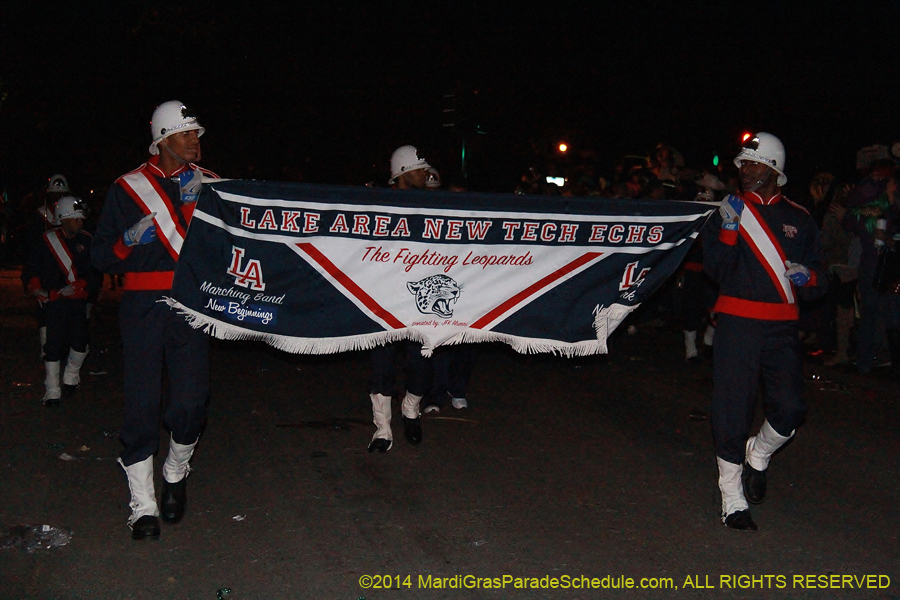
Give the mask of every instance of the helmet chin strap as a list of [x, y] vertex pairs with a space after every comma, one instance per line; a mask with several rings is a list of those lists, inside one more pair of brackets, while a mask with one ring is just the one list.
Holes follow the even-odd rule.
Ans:
[[745, 190], [751, 192], [755, 192], [763, 185], [764, 181], [765, 180], [759, 179], [749, 187]]
[[174, 158], [181, 164], [186, 164], [189, 162], [184, 159], [176, 153], [166, 144], [162, 144], [163, 148]]

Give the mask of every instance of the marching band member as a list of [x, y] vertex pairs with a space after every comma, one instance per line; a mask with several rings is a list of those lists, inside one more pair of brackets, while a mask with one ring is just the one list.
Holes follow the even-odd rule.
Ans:
[[124, 273], [124, 290], [120, 311], [120, 326], [124, 352], [125, 414], [120, 436], [124, 449], [119, 460], [126, 473], [132, 497], [130, 524], [133, 539], [159, 538], [160, 530], [153, 478], [153, 457], [158, 452], [163, 373], [168, 373], [168, 402], [163, 414], [163, 423], [170, 432], [169, 451], [163, 465], [162, 520], [176, 524], [184, 517], [189, 463], [207, 418], [209, 387], [208, 337], [202, 331], [194, 329], [161, 299], [170, 293], [175, 267], [201, 186], [201, 177], [218, 177], [194, 164], [202, 158], [199, 138], [205, 131], [192, 111], [178, 100], [163, 103], [152, 113], [150, 161], [118, 179], [109, 190], [96, 233], [93, 257], [96, 266], [108, 273]]
[[[802, 398], [802, 356], [798, 330], [798, 297], [809, 300], [824, 294], [825, 277], [817, 226], [806, 210], [783, 196], [780, 189], [787, 181], [784, 171], [785, 151], [780, 139], [762, 131], [746, 141], [734, 162], [739, 167], [743, 193], [726, 197], [704, 232], [704, 269], [719, 285], [719, 297], [715, 307], [718, 317], [714, 350], [714, 388], [711, 416], [719, 474], [719, 486], [722, 498], [722, 521], [727, 527], [742, 530], [757, 530], [747, 503], [762, 504], [766, 493], [768, 464], [772, 454], [788, 441], [805, 419], [806, 408]], [[756, 436], [748, 437], [754, 416], [760, 379], [763, 384], [765, 421]]]
[[[29, 289], [42, 307], [46, 321], [46, 340], [43, 346], [46, 390], [43, 401], [46, 406], [58, 406], [62, 396], [70, 400], [80, 383], [80, 370], [88, 352], [87, 302], [89, 294], [99, 289], [100, 282], [91, 266], [91, 235], [82, 230], [85, 215], [80, 200], [72, 196], [64, 196], [55, 203], [54, 221], [60, 226], [44, 233], [29, 257]], [[66, 360], [62, 375], [62, 388], [60, 384], [61, 362], [64, 357]]]
[[[421, 355], [421, 344], [409, 341], [384, 344], [375, 348], [371, 352], [372, 372], [370, 383], [370, 398], [373, 409], [373, 421], [377, 429], [368, 447], [369, 452], [385, 453], [392, 447], [393, 439], [391, 424], [391, 403], [395, 379], [395, 358], [398, 348], [406, 347], [406, 359], [407, 389], [401, 407], [405, 438], [411, 444], [416, 445], [422, 442], [420, 403], [431, 383], [431, 361]], [[431, 168], [424, 158], [419, 158], [417, 148], [406, 145], [398, 148], [391, 157], [391, 178], [388, 183], [395, 189], [416, 190], [426, 189]]]

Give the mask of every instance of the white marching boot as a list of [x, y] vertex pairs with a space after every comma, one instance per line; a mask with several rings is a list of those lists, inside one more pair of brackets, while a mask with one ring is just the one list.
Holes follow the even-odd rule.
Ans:
[[78, 352], [71, 348], [63, 375], [63, 394], [67, 400], [74, 395], [80, 383], [80, 370], [90, 349], [86, 348], [86, 352]]
[[60, 376], [60, 361], [48, 362], [44, 361], [45, 371], [45, 394], [43, 398], [43, 402], [45, 406], [59, 406], [61, 397]]
[[765, 471], [768, 467], [771, 456], [789, 440], [794, 436], [794, 431], [788, 436], [783, 436], [777, 433], [766, 420], [761, 427], [758, 434], [748, 439], [746, 449], [747, 462], [755, 469], [761, 471]]
[[418, 396], [407, 392], [401, 405], [401, 411], [404, 427], [404, 436], [410, 444], [417, 445], [422, 442], [422, 432], [421, 425], [420, 404], [423, 396]]
[[743, 492], [741, 476], [742, 472], [742, 465], [729, 462], [717, 457], [718, 472], [719, 474], [718, 483], [722, 499], [722, 510], [721, 514], [722, 522], [729, 528], [744, 530], [756, 530], [757, 528], [751, 517], [748, 504]]
[[376, 431], [368, 447], [368, 452], [374, 452], [385, 453], [391, 448], [393, 439], [391, 427], [391, 397], [381, 394], [370, 394], [373, 410], [373, 422], [376, 427]]
[[779, 435], [766, 420], [757, 435], [749, 438], [746, 445], [746, 463], [744, 467], [743, 485], [746, 498], [750, 503], [759, 504], [764, 501], [767, 487], [767, 479], [766, 472], [772, 455], [795, 435], [793, 430], [789, 436]]
[[684, 337], [685, 349], [685, 360], [690, 361], [698, 356], [698, 350], [696, 345], [697, 335], [697, 331], [683, 330]]
[[126, 472], [131, 496], [130, 506], [132, 510], [128, 523], [132, 530], [132, 539], [138, 540], [147, 538], [158, 539], [160, 534], [159, 522], [158, 518], [159, 512], [156, 501], [153, 477], [153, 455], [142, 461], [126, 467], [120, 457], [118, 462]]
[[198, 442], [186, 445], [179, 444], [170, 438], [169, 451], [163, 466], [163, 491], [161, 501], [162, 508], [161, 519], [167, 523], [177, 523], [181, 521], [185, 513], [186, 497], [186, 479], [191, 470], [189, 463]]

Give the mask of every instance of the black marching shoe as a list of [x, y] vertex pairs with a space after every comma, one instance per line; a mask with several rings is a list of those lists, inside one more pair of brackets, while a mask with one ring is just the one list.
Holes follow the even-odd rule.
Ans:
[[755, 531], [758, 529], [752, 518], [749, 510], [745, 509], [746, 510], [737, 511], [726, 516], [724, 523], [726, 527], [733, 529]]
[[368, 452], [371, 453], [375, 452], [382, 453], [386, 453], [390, 449], [392, 445], [392, 441], [382, 438], [377, 438], [372, 440], [368, 446]]
[[403, 419], [405, 437], [410, 444], [417, 445], [421, 443], [422, 439], [421, 417], [411, 419], [404, 416]]
[[77, 385], [62, 384], [62, 398], [67, 400], [71, 400], [75, 396], [79, 386]]
[[47, 407], [59, 407], [60, 405], [60, 399], [58, 398], [50, 398], [44, 400], [44, 406]]
[[159, 519], [156, 516], [146, 515], [137, 520], [132, 526], [132, 540], [155, 539], [159, 539], [160, 531]]
[[177, 483], [170, 483], [163, 479], [163, 486], [161, 502], [161, 517], [164, 522], [171, 524], [175, 524], [181, 521], [185, 513], [186, 495], [186, 482], [187, 476]]
[[764, 501], [767, 487], [767, 479], [765, 470], [761, 471], [754, 469], [749, 463], [745, 463], [743, 467], [742, 478], [744, 494], [748, 502], [755, 505], [761, 504]]

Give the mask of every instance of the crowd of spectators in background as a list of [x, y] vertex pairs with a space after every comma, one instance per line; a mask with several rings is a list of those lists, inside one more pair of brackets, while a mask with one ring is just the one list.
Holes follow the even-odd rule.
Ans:
[[531, 167], [521, 177], [514, 191], [520, 194], [531, 194], [612, 198], [691, 200], [714, 200], [717, 193], [720, 199], [723, 191], [735, 192], [738, 186], [736, 169], [704, 169], [687, 166], [681, 152], [668, 145], [660, 143], [647, 155], [627, 155], [622, 157], [610, 168], [597, 164], [596, 156], [589, 152], [575, 158], [567, 156], [564, 161], [544, 160]]
[[[861, 149], [856, 156], [855, 176], [841, 180], [833, 172], [823, 171], [813, 174], [804, 193], [791, 199], [805, 207], [817, 223], [829, 273], [829, 292], [823, 300], [801, 305], [801, 330], [808, 353], [832, 367], [844, 367], [865, 374], [890, 365], [889, 376], [900, 379], [900, 245], [900, 193], [897, 185], [900, 142], [892, 147], [877, 144]], [[716, 202], [739, 189], [736, 173], [727, 162], [723, 167], [709, 169], [687, 166], [681, 152], [661, 142], [646, 156], [624, 156], [610, 169], [603, 170], [589, 153], [580, 160], [566, 157], [565, 161], [546, 160], [526, 170], [514, 190], [519, 194]], [[633, 333], [641, 322], [658, 322], [661, 314], [683, 324], [686, 337], [697, 326], [684, 324], [697, 321], [688, 314], [698, 300], [708, 309], [716, 302], [711, 282], [697, 282], [695, 273], [688, 268], [672, 278], [671, 285], [649, 303], [628, 330]], [[708, 315], [706, 342], [712, 344], [715, 314]], [[685, 358], [689, 360], [700, 358], [689, 343]], [[696, 257], [687, 257], [686, 265], [695, 261]]]

